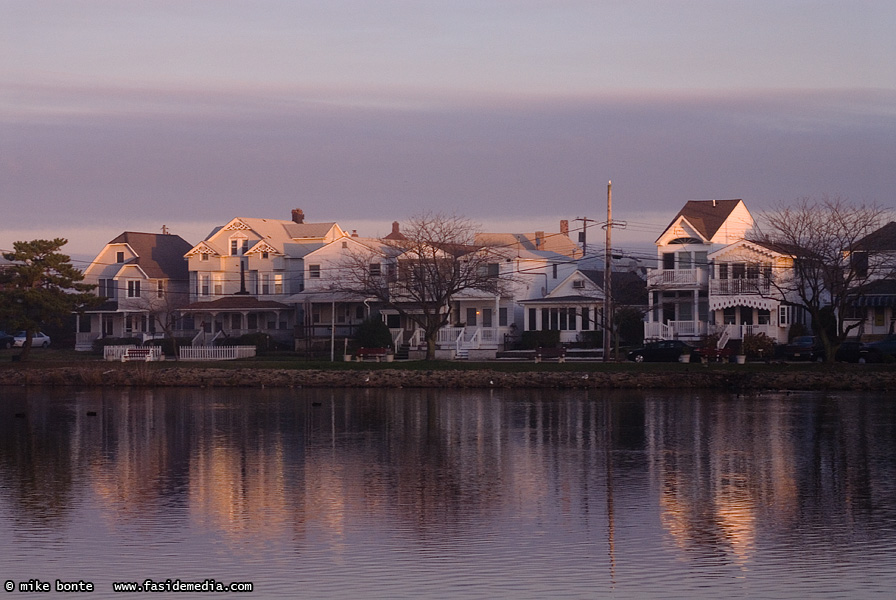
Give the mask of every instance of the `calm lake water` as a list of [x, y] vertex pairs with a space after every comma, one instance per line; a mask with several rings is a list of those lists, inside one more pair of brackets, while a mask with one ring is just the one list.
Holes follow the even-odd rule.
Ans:
[[806, 393], [739, 396], [709, 392], [459, 391], [437, 390], [52, 390], [0, 388], [0, 583], [17, 587], [24, 581], [93, 583], [95, 592], [80, 596], [121, 598], [141, 595], [112, 593], [115, 582], [250, 582], [258, 598], [891, 598], [896, 596], [896, 402], [881, 395]]

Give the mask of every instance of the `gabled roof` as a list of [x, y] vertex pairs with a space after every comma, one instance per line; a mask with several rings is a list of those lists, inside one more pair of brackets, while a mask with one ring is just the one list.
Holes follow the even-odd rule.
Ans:
[[[648, 299], [646, 288], [646, 283], [637, 273], [629, 271], [611, 271], [611, 282], [612, 292], [611, 297], [617, 303], [633, 306], [647, 304]], [[602, 289], [604, 285], [604, 271], [594, 270], [581, 270], [579, 271]]]
[[134, 232], [124, 232], [111, 241], [107, 245], [120, 244], [127, 244], [137, 256], [126, 264], [139, 266], [148, 277], [154, 279], [161, 279], [186, 280], [188, 276], [188, 266], [183, 256], [192, 248], [191, 244], [178, 235]]
[[856, 242], [855, 247], [856, 250], [884, 252], [896, 251], [896, 222], [891, 222]]
[[211, 301], [201, 301], [192, 303], [179, 310], [188, 311], [205, 311], [228, 310], [290, 310], [292, 307], [282, 303], [270, 300], [261, 300], [251, 295], [231, 295]]
[[475, 237], [475, 243], [495, 247], [499, 247], [517, 250], [526, 250], [534, 252], [550, 252], [572, 258], [581, 257], [582, 251], [566, 234], [537, 232], [535, 233], [477, 233]]
[[[738, 199], [729, 199], [727, 200], [696, 200], [688, 201], [682, 209], [676, 215], [664, 230], [663, 235], [681, 219], [685, 220], [706, 240], [712, 239], [742, 200]], [[657, 240], [663, 237], [662, 234]]]
[[[232, 218], [226, 225], [214, 228], [202, 243], [223, 256], [229, 254], [229, 249], [226, 245], [231, 236], [256, 238], [266, 243], [277, 252], [290, 256], [295, 254], [288, 249], [296, 250], [296, 245], [314, 243], [323, 244], [344, 236], [344, 232], [336, 222], [318, 223], [296, 223], [292, 221], [260, 218]], [[307, 250], [299, 253], [306, 254]]]

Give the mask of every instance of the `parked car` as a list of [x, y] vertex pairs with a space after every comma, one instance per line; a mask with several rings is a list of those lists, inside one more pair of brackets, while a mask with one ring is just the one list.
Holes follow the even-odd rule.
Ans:
[[849, 340], [841, 343], [835, 354], [835, 360], [841, 362], [860, 363], [865, 356], [862, 343], [854, 340]]
[[819, 338], [815, 336], [798, 336], [785, 346], [784, 353], [785, 358], [789, 360], [798, 360], [821, 361], [825, 360], [825, 355], [824, 348]]
[[664, 341], [651, 342], [646, 344], [641, 348], [636, 349], [628, 353], [628, 360], [636, 362], [677, 362], [683, 354], [690, 356], [694, 352], [695, 348], [688, 344], [679, 340], [662, 340]]
[[896, 334], [890, 334], [880, 340], [863, 344], [861, 350], [864, 359], [868, 362], [882, 362], [886, 356], [896, 357]]
[[[47, 348], [51, 343], [50, 337], [42, 332], [38, 332], [34, 334], [32, 341], [32, 347], [36, 347]], [[21, 348], [24, 344], [26, 339], [26, 332], [20, 331], [14, 335], [14, 345]]]
[[8, 334], [3, 331], [0, 331], [0, 349], [8, 349], [12, 347], [15, 343], [15, 338]]

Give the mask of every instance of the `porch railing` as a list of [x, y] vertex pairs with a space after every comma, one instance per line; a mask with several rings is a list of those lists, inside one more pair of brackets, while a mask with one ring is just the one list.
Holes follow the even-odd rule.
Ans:
[[648, 269], [648, 286], [653, 287], [696, 286], [705, 284], [708, 279], [708, 274], [706, 269], [699, 268], [695, 269]]
[[739, 279], [714, 279], [710, 281], [710, 290], [712, 294], [719, 295], [745, 295], [768, 294], [771, 290], [771, 286], [770, 281], [766, 278], [752, 278], [748, 279], [743, 278]]

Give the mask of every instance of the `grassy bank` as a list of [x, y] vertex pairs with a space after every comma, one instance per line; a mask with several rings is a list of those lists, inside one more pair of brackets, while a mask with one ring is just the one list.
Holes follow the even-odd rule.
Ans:
[[104, 362], [97, 356], [65, 350], [34, 350], [28, 362], [14, 362], [17, 350], [0, 351], [0, 385], [105, 386], [288, 387], [550, 388], [569, 389], [607, 388], [676, 389], [712, 388], [733, 390], [784, 389], [888, 390], [896, 388], [896, 368], [892, 365], [789, 363], [705, 364], [568, 362], [564, 363], [432, 361], [415, 361], [384, 363], [355, 363], [320, 361], [303, 361], [287, 354], [265, 356], [246, 360], [205, 363], [189, 362], [131, 363]]

